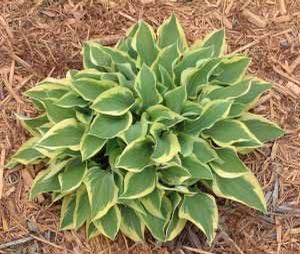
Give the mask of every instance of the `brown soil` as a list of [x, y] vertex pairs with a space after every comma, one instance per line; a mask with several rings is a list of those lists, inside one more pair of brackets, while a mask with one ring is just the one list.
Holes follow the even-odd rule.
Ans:
[[[254, 1], [220, 0], [169, 1], [157, 0], [108, 1], [103, 0], [0, 0], [0, 209], [0, 253], [187, 253], [300, 253], [300, 53], [300, 0], [258, 0]], [[18, 167], [12, 170], [1, 170], [4, 164], [21, 143], [26, 140], [27, 134], [16, 119], [15, 112], [33, 116], [36, 113], [27, 99], [22, 96], [22, 92], [47, 76], [62, 77], [69, 68], [81, 68], [81, 59], [80, 52], [83, 40], [94, 39], [106, 45], [113, 45], [133, 22], [141, 17], [156, 27], [173, 11], [177, 13], [191, 42], [202, 37], [213, 29], [225, 26], [228, 40], [227, 52], [235, 52], [246, 53], [253, 58], [250, 73], [275, 83], [273, 90], [266, 94], [256, 105], [255, 111], [276, 122], [287, 131], [285, 136], [246, 157], [245, 161], [255, 173], [264, 189], [270, 213], [266, 216], [233, 202], [219, 200], [220, 223], [216, 238], [211, 247], [206, 245], [203, 235], [196, 229], [189, 225], [177, 239], [166, 245], [160, 245], [147, 236], [148, 244], [135, 244], [120, 234], [114, 243], [101, 236], [88, 242], [84, 238], [84, 232], [58, 232], [59, 205], [47, 208], [47, 196], [42, 196], [35, 202], [28, 201], [28, 191], [35, 173], [32, 167]], [[6, 243], [11, 244], [13, 248], [4, 248]]]

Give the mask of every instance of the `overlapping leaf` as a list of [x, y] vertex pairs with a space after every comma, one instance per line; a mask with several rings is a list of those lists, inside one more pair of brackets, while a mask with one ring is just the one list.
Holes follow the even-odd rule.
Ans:
[[92, 42], [85, 42], [82, 48], [84, 70], [70, 70], [63, 79], [48, 78], [27, 91], [25, 95], [30, 97], [40, 114], [34, 117], [18, 116], [26, 130], [33, 136], [19, 148], [6, 167], [13, 167], [19, 163], [27, 165], [44, 162], [46, 169], [38, 172], [33, 182], [30, 197], [34, 198], [44, 193], [51, 193], [52, 203], [62, 199], [60, 229], [79, 229], [85, 222], [87, 239], [101, 234], [113, 240], [120, 231], [134, 241], [144, 241], [144, 234], [146, 229], [159, 241], [172, 241], [183, 229], [188, 220], [207, 235], [208, 243], [213, 240], [218, 224], [218, 213], [214, 196], [203, 192], [208, 189], [218, 197], [234, 200], [265, 213], [267, 209], [263, 192], [256, 178], [241, 160], [238, 153], [245, 153], [281, 136], [283, 132], [277, 125], [248, 111], [262, 94], [271, 88], [271, 84], [253, 77], [244, 76], [251, 59], [241, 55], [225, 56], [225, 30], [217, 30], [189, 47], [182, 27], [174, 13], [157, 30], [156, 34], [150, 25], [143, 21], [133, 25], [115, 47], [108, 47]]

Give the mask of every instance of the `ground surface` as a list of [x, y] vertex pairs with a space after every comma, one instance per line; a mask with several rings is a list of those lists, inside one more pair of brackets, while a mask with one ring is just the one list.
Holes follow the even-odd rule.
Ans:
[[[0, 169], [28, 135], [16, 120], [14, 113], [35, 115], [30, 103], [21, 93], [40, 79], [50, 76], [56, 77], [63, 76], [69, 68], [81, 68], [81, 60], [80, 51], [82, 42], [88, 39], [95, 39], [107, 45], [113, 45], [125, 32], [128, 27], [139, 18], [144, 18], [156, 27], [174, 10], [182, 22], [189, 40], [194, 41], [215, 28], [226, 26], [228, 45], [227, 52], [247, 53], [254, 58], [249, 72], [275, 83], [274, 89], [267, 94], [258, 102], [255, 111], [275, 121], [286, 130], [286, 135], [274, 143], [267, 145], [244, 159], [255, 173], [264, 189], [270, 214], [265, 216], [238, 204], [219, 200], [220, 208], [220, 222], [218, 234], [211, 247], [207, 246], [202, 235], [194, 227], [188, 226], [182, 234], [173, 242], [163, 246], [157, 244], [149, 236], [147, 245], [135, 244], [119, 234], [117, 241], [111, 242], [101, 237], [88, 242], [84, 241], [84, 232], [58, 232], [59, 205], [47, 208], [47, 196], [41, 197], [35, 202], [28, 201], [28, 190], [34, 176], [34, 169], [29, 167], [0, 171], [0, 253], [160, 253], [272, 253], [300, 253], [300, 50], [300, 0], [278, 1], [273, 0], [239, 1], [227, 0], [222, 1], [206, 0], [183, 1], [179, 2], [143, 0], [127, 1], [85, 0], [81, 1], [69, 0], [0, 0]], [[248, 11], [260, 16], [253, 17]], [[13, 248], [5, 248], [5, 243]]]

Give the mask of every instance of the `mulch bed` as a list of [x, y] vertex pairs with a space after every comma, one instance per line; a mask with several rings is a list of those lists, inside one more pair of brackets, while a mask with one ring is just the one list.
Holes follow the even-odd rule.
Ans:
[[[171, 253], [300, 253], [300, 44], [300, 0], [259, 0], [255, 1], [219, 0], [170, 1], [156, 0], [109, 1], [105, 0], [0, 0], [0, 253]], [[256, 175], [263, 187], [268, 206], [269, 214], [264, 215], [236, 203], [218, 199], [220, 216], [219, 230], [212, 246], [207, 246], [204, 237], [195, 227], [188, 225], [181, 235], [170, 243], [161, 246], [149, 236], [146, 244], [135, 244], [120, 234], [115, 242], [99, 237], [87, 242], [84, 237], [84, 231], [77, 232], [59, 232], [58, 227], [59, 204], [48, 207], [49, 196], [45, 195], [32, 202], [28, 200], [28, 192], [37, 168], [30, 167], [18, 167], [11, 170], [1, 169], [12, 154], [28, 136], [13, 114], [18, 113], [32, 116], [36, 113], [22, 92], [47, 76], [63, 77], [68, 69], [81, 69], [81, 59], [80, 52], [83, 41], [92, 39], [107, 45], [112, 45], [125, 34], [126, 29], [141, 17], [156, 27], [173, 11], [177, 13], [191, 42], [202, 37], [213, 29], [225, 26], [228, 44], [227, 52], [237, 52], [250, 55], [253, 59], [249, 73], [274, 83], [274, 88], [259, 100], [254, 110], [279, 124], [286, 132], [285, 136], [244, 158], [246, 162]]]

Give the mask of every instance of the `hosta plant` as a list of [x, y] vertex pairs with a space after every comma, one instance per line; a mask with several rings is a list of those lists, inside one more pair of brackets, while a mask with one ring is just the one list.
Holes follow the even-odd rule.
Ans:
[[178, 20], [173, 14], [158, 29], [156, 34], [145, 21], [140, 21], [129, 29], [126, 38], [121, 39], [115, 47], [108, 47], [92, 42], [85, 43], [82, 49], [84, 70], [70, 70], [64, 79], [46, 79], [25, 93], [40, 112], [39, 116], [32, 118], [19, 116], [24, 126], [33, 135], [14, 155], [8, 165], [45, 163], [45, 168], [35, 177], [30, 194], [31, 199], [42, 193], [51, 193], [52, 203], [62, 199], [60, 229], [79, 229], [85, 222], [87, 238], [102, 234], [114, 240], [119, 230], [134, 241], [143, 241], [146, 228], [159, 242], [173, 240], [183, 229], [187, 221], [196, 225], [206, 236], [209, 243], [213, 240], [218, 224], [218, 212], [215, 197], [228, 198], [263, 212], [267, 212], [262, 190], [254, 175], [239, 158], [238, 153], [246, 153], [282, 135], [282, 130], [269, 121], [248, 111], [263, 92], [271, 88], [270, 83], [245, 74], [251, 59], [243, 55], [224, 55], [225, 40], [224, 30], [218, 30], [189, 46]]

